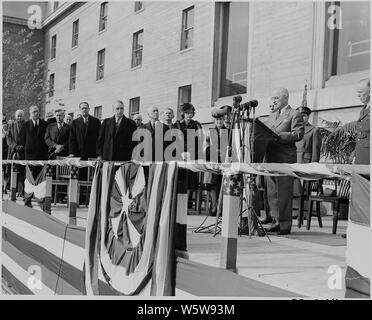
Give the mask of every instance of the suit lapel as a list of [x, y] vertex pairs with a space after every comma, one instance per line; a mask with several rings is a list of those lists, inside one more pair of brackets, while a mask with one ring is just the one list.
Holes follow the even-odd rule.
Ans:
[[358, 120], [359, 121], [363, 120], [369, 113], [369, 108], [367, 109], [365, 105], [361, 111], [360, 116]]
[[284, 111], [283, 109], [282, 112], [281, 112], [279, 117], [275, 121], [273, 125], [274, 129], [275, 128], [279, 127], [286, 118], [290, 111], [291, 110], [289, 106], [287, 106]]
[[111, 125], [110, 132], [112, 137], [115, 137], [116, 133], [116, 126], [115, 117], [114, 115], [111, 119]]
[[314, 126], [313, 126], [309, 124], [305, 126], [304, 129], [304, 133], [307, 133], [314, 129]]

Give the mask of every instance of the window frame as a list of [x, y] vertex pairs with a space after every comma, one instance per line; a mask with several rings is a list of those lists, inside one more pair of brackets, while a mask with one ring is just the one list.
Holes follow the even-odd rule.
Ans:
[[[96, 81], [98, 81], [104, 79], [104, 75], [105, 57], [105, 47], [97, 52], [97, 58], [96, 75]], [[102, 68], [102, 77], [99, 77], [100, 71]], [[100, 53], [101, 54], [102, 62], [100, 65]]]
[[[182, 11], [182, 21], [181, 38], [181, 42], [180, 49], [181, 51], [193, 48], [194, 42], [194, 36], [193, 38], [194, 33], [195, 10], [195, 9], [194, 5], [187, 8]], [[192, 27], [186, 28], [186, 26], [188, 21], [187, 17], [188, 17], [189, 10], [190, 11], [192, 10], [194, 11], [193, 14], [194, 16], [193, 23]], [[192, 33], [192, 42], [190, 46], [186, 47], [186, 33], [190, 31], [191, 29]]]
[[[55, 87], [55, 73], [51, 73], [49, 76], [49, 84], [48, 97], [50, 98], [54, 97]], [[53, 79], [53, 81], [50, 80]]]
[[78, 19], [74, 21], [72, 27], [72, 48], [74, 48], [78, 46], [79, 30], [79, 19]]
[[51, 38], [51, 52], [50, 50], [51, 59], [50, 57], [51, 60], [56, 59], [56, 48], [57, 36], [55, 33]]
[[334, 5], [340, 5], [340, 1], [332, 1], [330, 2], [322, 3], [323, 9], [324, 10], [321, 19], [324, 19], [323, 35], [324, 39], [323, 59], [322, 64], [323, 73], [320, 86], [324, 88], [342, 85], [352, 84], [356, 82], [362, 78], [369, 77], [370, 68], [364, 70], [346, 73], [344, 74], [337, 74], [338, 52], [339, 30], [338, 28], [332, 29], [328, 29], [327, 23], [329, 16], [328, 10], [329, 6]]
[[108, 2], [102, 2], [100, 6], [99, 23], [99, 32], [102, 32], [107, 29], [108, 11]]
[[[134, 4], [134, 12], [136, 13], [141, 11], [145, 9], [144, 8], [143, 1], [135, 1]], [[140, 3], [141, 5], [139, 9], [137, 5]]]
[[[178, 87], [178, 96], [177, 113], [177, 119], [180, 120], [181, 118], [181, 113], [180, 109], [182, 104], [187, 102], [191, 102], [192, 100], [192, 84], [188, 84], [190, 85], [186, 85]], [[191, 89], [190, 90], [190, 97], [189, 101], [182, 101], [183, 91], [187, 88]]]
[[98, 105], [100, 106], [95, 106], [94, 109], [94, 117], [99, 118], [97, 119], [102, 120], [102, 109], [103, 109], [102, 105]]
[[[143, 45], [144, 29], [142, 29], [138, 31], [134, 33], [133, 32], [132, 50], [131, 69], [136, 68], [142, 66], [143, 54]], [[141, 48], [138, 48], [138, 39], [140, 34], [142, 34], [142, 43]], [[136, 53], [139, 52], [140, 52], [140, 62], [137, 64], [135, 64], [136, 60]]]
[[[128, 117], [131, 119], [133, 119], [133, 115], [139, 113], [140, 111], [140, 96], [139, 96], [129, 99], [129, 113]], [[138, 110], [133, 112], [134, 102], [137, 101], [138, 99]]]
[[[69, 90], [73, 90], [76, 89], [76, 85], [77, 71], [77, 64], [76, 62], [70, 65], [70, 77]], [[74, 68], [74, 75], [72, 72]]]

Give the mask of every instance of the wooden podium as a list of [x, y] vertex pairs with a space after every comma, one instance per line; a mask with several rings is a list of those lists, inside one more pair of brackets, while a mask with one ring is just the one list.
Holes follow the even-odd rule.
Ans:
[[[250, 157], [252, 163], [262, 163], [264, 159], [267, 150], [270, 144], [275, 142], [279, 140], [279, 136], [262, 122], [262, 121], [257, 118], [255, 119], [249, 119], [249, 126], [248, 137], [251, 139], [249, 145], [253, 149], [249, 150], [249, 146], [248, 148]], [[247, 160], [248, 153], [246, 157]]]

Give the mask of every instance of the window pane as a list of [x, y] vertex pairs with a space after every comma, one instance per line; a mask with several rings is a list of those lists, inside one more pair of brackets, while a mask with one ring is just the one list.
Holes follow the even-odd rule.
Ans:
[[71, 65], [70, 76], [70, 90], [75, 89], [76, 81], [76, 63], [75, 63]]
[[56, 56], [56, 35], [54, 35], [51, 40], [51, 59], [54, 59]]
[[180, 109], [181, 105], [187, 102], [191, 102], [192, 86], [190, 85], [182, 87], [179, 88], [178, 97], [178, 103], [177, 118], [179, 119], [181, 118], [180, 113]]
[[138, 97], [130, 99], [129, 108], [129, 116], [132, 120], [134, 114], [139, 113], [140, 105], [140, 97]]
[[[341, 2], [342, 28], [338, 30], [338, 41], [335, 42], [337, 53], [337, 75], [366, 70], [370, 68], [370, 2]], [[334, 70], [332, 76], [335, 73]]]
[[73, 25], [72, 43], [72, 47], [76, 46], [78, 43], [78, 32], [79, 24], [79, 20], [78, 20], [74, 22]]
[[249, 3], [244, 2], [233, 2], [224, 5], [222, 47], [221, 78], [220, 97], [231, 96], [233, 95], [246, 93], [247, 70], [248, 40], [248, 29], [249, 23], [248, 19], [249, 13]]
[[194, 26], [194, 10], [193, 8], [189, 10], [186, 13], [185, 29], [187, 29]]
[[102, 106], [98, 106], [94, 108], [94, 117], [98, 118], [100, 121], [102, 118]]
[[49, 78], [49, 97], [53, 97], [54, 95], [54, 74], [51, 74]]
[[141, 65], [142, 61], [143, 35], [143, 30], [142, 30], [134, 34], [133, 35], [133, 40], [132, 57], [132, 61], [131, 68]]
[[104, 76], [104, 63], [105, 53], [105, 49], [104, 49], [100, 51], [99, 51], [97, 55], [97, 74], [96, 79], [99, 80], [103, 78]]
[[182, 24], [181, 45], [181, 50], [183, 50], [192, 47], [193, 43], [193, 36], [194, 16], [194, 9], [192, 6], [191, 8], [185, 9], [183, 12], [182, 20], [183, 18]]
[[139, 1], [136, 1], [135, 4], [135, 11], [138, 11], [142, 9], [143, 5], [143, 3]]

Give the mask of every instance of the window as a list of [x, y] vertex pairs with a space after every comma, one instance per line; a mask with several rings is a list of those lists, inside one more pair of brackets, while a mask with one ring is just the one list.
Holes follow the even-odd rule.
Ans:
[[241, 94], [243, 94], [247, 92], [248, 42], [248, 30], [249, 22], [247, 17], [249, 17], [249, 2], [231, 2], [222, 4], [222, 31], [221, 38], [222, 43], [220, 55], [221, 56], [219, 89], [219, 97], [223, 97]]
[[71, 90], [75, 89], [76, 83], [76, 78], [77, 64], [75, 63], [73, 64], [71, 64], [70, 71], [70, 82], [69, 89]]
[[132, 68], [133, 68], [142, 64], [142, 60], [143, 40], [143, 30], [141, 30], [133, 34], [133, 38], [132, 57], [132, 65], [131, 63]]
[[140, 97], [136, 97], [129, 100], [129, 118], [132, 119], [134, 114], [135, 114], [139, 113], [140, 105]]
[[59, 4], [59, 2], [58, 1], [54, 1], [53, 7], [53, 11], [54, 11], [58, 8]]
[[105, 2], [101, 4], [100, 9], [99, 28], [99, 31], [102, 31], [106, 29], [107, 19], [107, 8], [108, 2]]
[[139, 1], [135, 1], [135, 5], [134, 10], [136, 12], [141, 10], [142, 8], [143, 10], [143, 2]]
[[54, 95], [54, 86], [55, 78], [55, 74], [53, 73], [54, 74], [50, 74], [49, 79], [49, 97], [53, 97]]
[[189, 8], [184, 10], [183, 9], [182, 24], [181, 45], [181, 50], [183, 50], [192, 47], [193, 43], [193, 38], [194, 18], [194, 8], [193, 6]]
[[79, 20], [77, 20], [73, 22], [72, 35], [72, 47], [74, 47], [78, 45], [78, 41], [79, 25]]
[[177, 117], [179, 120], [181, 119], [180, 110], [181, 105], [187, 102], [191, 102], [192, 85], [188, 85], [187, 86], [179, 87], [178, 92], [178, 104]]
[[104, 67], [105, 53], [105, 49], [101, 49], [103, 50], [98, 51], [97, 56], [97, 71], [96, 80], [98, 80], [103, 79], [104, 75]]
[[94, 117], [99, 118], [97, 119], [102, 120], [102, 106], [98, 106], [94, 108]]
[[53, 35], [55, 36], [52, 36], [51, 41], [51, 59], [57, 58], [56, 57], [56, 47], [57, 35]]
[[[334, 20], [336, 28], [333, 29], [326, 27], [326, 43], [325, 47], [326, 53], [325, 80], [328, 80], [331, 76], [342, 75], [355, 72], [358, 72], [370, 69], [370, 2], [346, 2], [336, 2], [328, 3], [326, 13], [326, 26], [330, 23], [331, 16], [338, 17], [341, 26], [337, 24], [337, 20]], [[341, 8], [337, 13], [336, 8]]]

